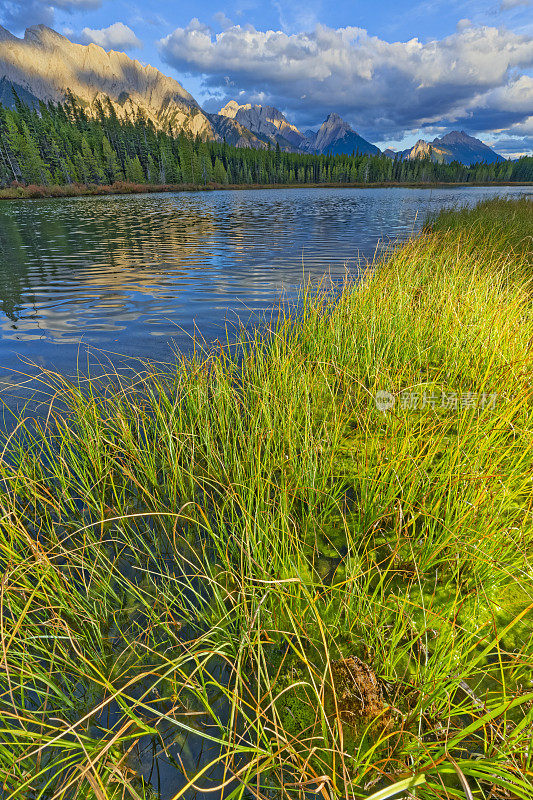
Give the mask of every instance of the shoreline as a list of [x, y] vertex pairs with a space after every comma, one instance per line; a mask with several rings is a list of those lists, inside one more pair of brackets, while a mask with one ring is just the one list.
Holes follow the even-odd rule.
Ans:
[[418, 183], [414, 182], [336, 183], [251, 184], [224, 184], [210, 183], [205, 185], [187, 184], [141, 184], [122, 182], [109, 185], [76, 184], [66, 185], [34, 185], [9, 187], [0, 190], [0, 200], [17, 200], [99, 196], [111, 196], [115, 195], [213, 191], [224, 190], [246, 190], [316, 188], [361, 189], [394, 188], [427, 189], [466, 187], [532, 187], [532, 182], [503, 181], [505, 182], [452, 182]]

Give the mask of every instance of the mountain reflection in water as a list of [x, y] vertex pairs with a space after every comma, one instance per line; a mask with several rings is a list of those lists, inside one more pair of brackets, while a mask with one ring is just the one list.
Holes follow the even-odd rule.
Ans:
[[257, 322], [282, 293], [292, 298], [303, 279], [317, 279], [328, 271], [334, 280], [343, 281], [347, 270], [356, 274], [360, 259], [371, 257], [378, 247], [417, 231], [430, 211], [499, 194], [533, 193], [529, 187], [457, 188], [433, 190], [393, 189], [295, 189], [230, 191], [0, 202], [0, 386], [18, 382], [17, 372], [28, 371], [25, 361], [73, 375], [85, 346], [128, 357], [170, 359], [170, 343], [186, 352], [191, 346], [191, 335], [198, 330], [207, 342], [225, 336], [225, 324], [240, 320]]

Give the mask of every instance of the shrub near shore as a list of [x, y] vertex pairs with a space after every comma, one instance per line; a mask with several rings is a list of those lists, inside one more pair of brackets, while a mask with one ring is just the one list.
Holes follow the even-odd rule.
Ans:
[[14, 185], [0, 189], [0, 200], [58, 198], [71, 197], [153, 193], [190, 192], [224, 190], [235, 190], [311, 188], [409, 188], [421, 188], [425, 189], [464, 186], [530, 186], [530, 183], [510, 182], [451, 183], [441, 182], [437, 183], [397, 182], [391, 181], [367, 183], [323, 183], [247, 184], [220, 184], [213, 182], [202, 184], [185, 183], [175, 184], [155, 184], [120, 181], [112, 184], [22, 185]]
[[241, 344], [182, 360], [164, 372], [146, 364], [135, 381], [44, 378], [55, 401], [42, 422], [25, 422], [4, 442], [1, 465], [2, 663], [0, 773], [6, 798], [151, 798], [164, 771], [164, 797], [301, 798], [531, 798], [533, 790], [531, 739], [533, 731], [532, 429], [532, 202], [495, 200], [471, 210], [442, 213], [423, 233], [370, 267], [358, 286], [347, 286], [334, 299], [327, 291], [304, 291], [298, 316], [284, 311], [269, 336], [243, 334]]

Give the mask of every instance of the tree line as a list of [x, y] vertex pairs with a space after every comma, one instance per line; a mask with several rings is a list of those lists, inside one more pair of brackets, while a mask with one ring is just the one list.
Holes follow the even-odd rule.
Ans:
[[77, 184], [108, 185], [126, 181], [135, 184], [286, 184], [371, 183], [386, 182], [403, 183], [533, 181], [533, 156], [492, 164], [481, 163], [468, 167], [458, 162], [447, 164], [434, 163], [429, 158], [406, 161], [385, 156], [354, 153], [347, 155], [318, 155], [283, 152], [279, 146], [262, 149], [238, 148], [223, 142], [210, 142], [189, 138], [168, 128], [160, 131], [139, 110], [134, 116], [118, 117], [109, 99], [95, 104], [95, 113], [89, 114], [72, 95], [63, 103], [40, 103], [38, 109], [24, 105], [14, 92], [14, 108], [0, 107], [0, 185], [4, 187], [14, 184], [61, 185]]

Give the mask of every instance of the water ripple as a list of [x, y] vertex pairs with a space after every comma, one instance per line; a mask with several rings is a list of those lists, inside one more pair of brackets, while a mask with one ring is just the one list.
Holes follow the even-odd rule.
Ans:
[[334, 279], [343, 279], [347, 269], [355, 273], [359, 262], [390, 241], [406, 237], [418, 229], [429, 211], [494, 195], [524, 193], [523, 187], [500, 189], [466, 188], [431, 190], [386, 189], [381, 190], [337, 189], [239, 191], [1, 202], [0, 209], [0, 371], [17, 370], [19, 356], [69, 372], [77, 364], [79, 342], [132, 355], [161, 358], [172, 340], [187, 350], [195, 324], [208, 341], [224, 334], [225, 319], [263, 313], [283, 291], [289, 294], [306, 278], [318, 278], [328, 271]]

